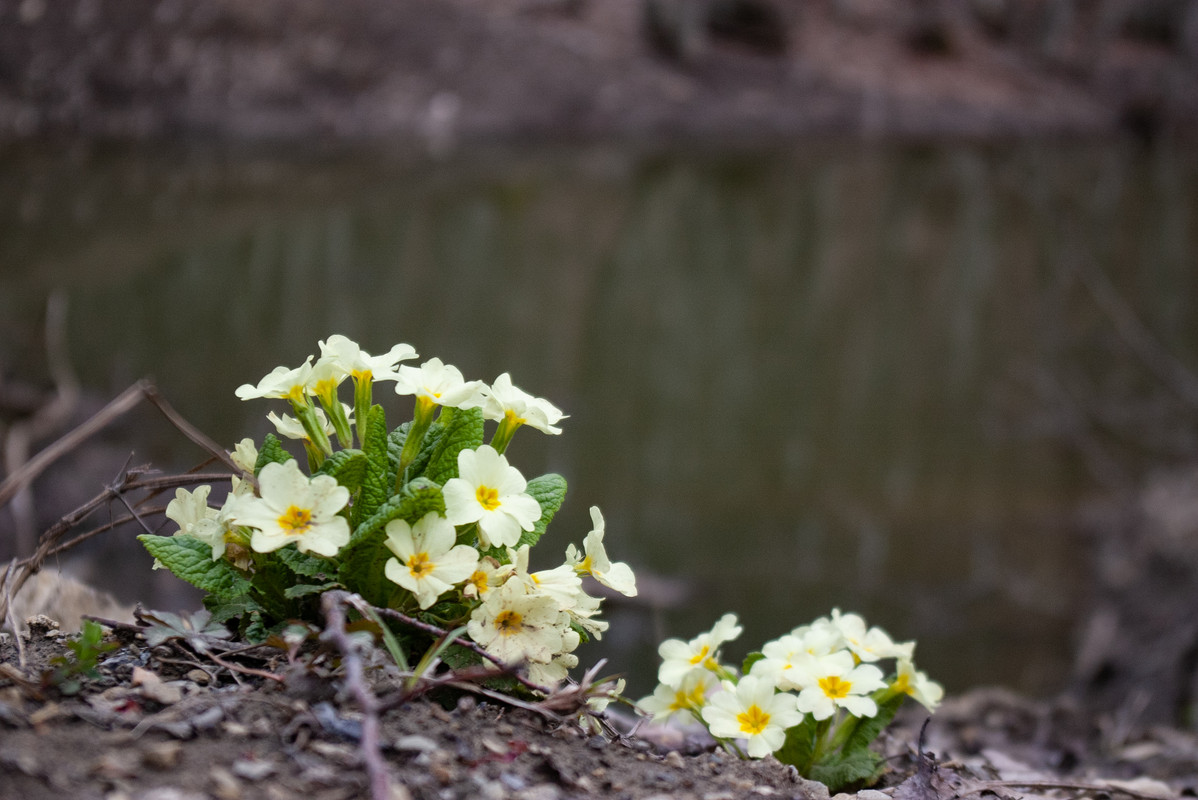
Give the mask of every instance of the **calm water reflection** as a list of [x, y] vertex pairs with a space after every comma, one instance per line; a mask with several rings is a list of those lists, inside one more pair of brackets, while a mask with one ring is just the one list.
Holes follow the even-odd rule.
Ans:
[[[524, 431], [510, 453], [526, 474], [557, 470], [571, 480], [571, 495], [541, 550], [557, 553], [586, 533], [591, 503], [605, 509], [610, 552], [689, 590], [682, 604], [652, 613], [612, 605], [613, 633], [605, 653], [647, 691], [651, 650], [661, 635], [693, 635], [730, 609], [747, 621], [742, 650], [839, 605], [920, 642], [920, 662], [951, 689], [995, 681], [1040, 691], [1058, 686], [1070, 655], [1072, 616], [1083, 598], [1085, 564], [1069, 522], [1074, 503], [1095, 485], [1036, 386], [1076, 374], [1116, 385], [1130, 398], [1146, 381], [1135, 361], [1112, 346], [1109, 325], [1070, 276], [1077, 265], [1101, 269], [1171, 349], [1194, 363], [1197, 164], [1188, 154], [1137, 154], [1118, 147], [885, 149], [805, 146], [792, 151], [733, 155], [634, 155], [602, 150], [463, 158], [438, 165], [367, 155], [328, 158], [186, 153], [62, 157], [34, 152], [10, 153], [0, 168], [0, 308], [5, 372], [41, 380], [36, 323], [47, 292], [62, 288], [70, 298], [70, 351], [85, 386], [104, 398], [149, 373], [184, 414], [222, 443], [264, 431], [265, 406], [236, 401], [233, 387], [315, 351], [316, 339], [341, 331], [375, 352], [403, 340], [484, 380], [509, 370], [520, 386], [551, 399], [571, 414], [559, 439]], [[111, 437], [161, 465], [191, 466], [197, 453], [147, 413]], [[127, 561], [104, 566], [115, 585], [129, 585]], [[393, 397], [394, 417], [410, 408]]]

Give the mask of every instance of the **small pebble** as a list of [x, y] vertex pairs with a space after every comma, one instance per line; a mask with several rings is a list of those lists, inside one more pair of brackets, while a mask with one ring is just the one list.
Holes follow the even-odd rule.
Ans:
[[150, 768], [160, 770], [168, 770], [177, 766], [181, 758], [182, 752], [182, 745], [177, 741], [167, 741], [150, 744], [146, 749], [142, 758], [143, 763]]
[[244, 759], [239, 759], [232, 764], [232, 773], [238, 777], [251, 781], [258, 781], [270, 776], [275, 772], [275, 766], [272, 762]]
[[666, 765], [677, 769], [681, 769], [685, 768], [685, 763], [680, 753], [676, 751], [671, 751], [664, 757], [663, 762]]
[[890, 796], [884, 792], [870, 789], [865, 789], [858, 792], [856, 796], [859, 800], [891, 800]]
[[206, 731], [214, 728], [222, 721], [224, 714], [223, 709], [218, 706], [213, 706], [196, 715], [190, 719], [190, 723], [193, 728], [198, 731]]
[[518, 793], [516, 797], [520, 800], [558, 800], [561, 794], [560, 788], [553, 784], [543, 783], [528, 788]]
[[397, 750], [411, 752], [431, 752], [438, 749], [437, 743], [428, 737], [413, 734], [401, 736], [396, 739], [393, 746]]
[[222, 767], [213, 767], [208, 774], [211, 781], [211, 793], [219, 800], [242, 800], [241, 782], [230, 772]]

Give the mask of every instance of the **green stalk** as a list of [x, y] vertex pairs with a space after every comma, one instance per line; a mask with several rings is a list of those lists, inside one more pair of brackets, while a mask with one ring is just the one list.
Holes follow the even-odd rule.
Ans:
[[371, 373], [367, 373], [361, 376], [355, 375], [354, 379], [355, 383], [354, 400], [355, 427], [357, 431], [357, 439], [360, 447], [364, 444], [364, 437], [361, 429], [366, 423], [367, 415], [372, 404], [372, 386], [373, 382]]
[[406, 470], [419, 454], [425, 435], [433, 420], [434, 411], [437, 407], [433, 401], [424, 397], [417, 397], [414, 417], [403, 446], [396, 477], [395, 492], [399, 492], [406, 481]]

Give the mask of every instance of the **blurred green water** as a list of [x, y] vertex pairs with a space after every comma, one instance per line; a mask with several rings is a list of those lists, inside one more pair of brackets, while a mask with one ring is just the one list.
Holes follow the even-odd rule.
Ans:
[[[1076, 279], [1075, 269], [1099, 269], [1174, 356], [1198, 362], [1194, 292], [1198, 250], [1198, 157], [1179, 151], [1138, 152], [1120, 145], [902, 148], [810, 144], [772, 152], [644, 154], [607, 150], [467, 154], [439, 163], [369, 152], [312, 155], [253, 152], [10, 152], [0, 157], [0, 369], [6, 377], [45, 381], [38, 325], [49, 292], [68, 296], [71, 360], [90, 396], [104, 400], [147, 373], [185, 416], [223, 444], [264, 433], [267, 404], [238, 402], [233, 388], [316, 351], [316, 339], [343, 332], [374, 353], [402, 340], [485, 381], [509, 370], [517, 384], [570, 412], [561, 438], [522, 431], [508, 453], [526, 475], [558, 470], [572, 484], [567, 503], [538, 552], [547, 565], [589, 530], [588, 506], [598, 504], [607, 516], [609, 553], [666, 581], [660, 604], [611, 605], [612, 632], [599, 654], [633, 676], [633, 692], [650, 689], [654, 645], [664, 635], [692, 636], [732, 609], [747, 622], [737, 655], [836, 606], [861, 612], [899, 637], [919, 639], [919, 663], [954, 689], [995, 681], [1046, 692], [1065, 680], [1077, 616], [1086, 603], [1087, 564], [1073, 515], [1078, 501], [1100, 490], [1103, 468], [1134, 478], [1161, 455], [1185, 455], [1189, 429], [1157, 401], [1159, 389]], [[192, 466], [196, 449], [148, 415], [133, 417], [108, 441], [164, 468]], [[1078, 409], [1090, 401], [1134, 419], [1154, 408], [1160, 423], [1104, 431]], [[130, 560], [108, 551], [100, 574], [127, 591]], [[1108, 465], [1078, 443], [1121, 438]], [[411, 407], [395, 397], [385, 400], [395, 424]], [[69, 510], [40, 495], [38, 507], [55, 516]]]

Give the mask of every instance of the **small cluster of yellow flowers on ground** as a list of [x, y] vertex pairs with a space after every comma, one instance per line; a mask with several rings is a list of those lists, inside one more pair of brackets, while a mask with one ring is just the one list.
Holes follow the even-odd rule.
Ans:
[[[490, 442], [457, 453], [457, 474], [441, 486], [445, 513], [431, 512], [417, 520], [393, 519], [385, 525], [385, 546], [394, 556], [383, 565], [384, 577], [407, 592], [413, 606], [426, 611], [449, 594], [470, 608], [466, 632], [476, 643], [506, 663], [527, 665], [530, 680], [551, 685], [578, 663], [572, 652], [581, 640], [579, 630], [598, 638], [608, 625], [598, 618], [600, 601], [583, 590], [583, 575], [628, 596], [636, 595], [635, 577], [628, 565], [610, 560], [604, 547], [604, 520], [598, 508], [591, 508], [593, 525], [580, 550], [571, 544], [561, 567], [541, 572], [528, 572], [528, 545], [519, 546], [523, 533], [533, 531], [543, 509], [520, 472], [503, 454], [517, 429], [523, 426], [558, 435], [564, 414], [550, 402], [522, 391], [505, 372], [491, 384], [466, 380], [458, 369], [433, 357], [416, 368], [399, 363], [418, 357], [413, 347], [400, 343], [381, 356], [372, 356], [347, 337], [336, 335], [320, 343], [320, 358], [309, 356], [298, 368], [277, 367], [255, 385], [244, 384], [235, 391], [240, 399], [273, 398], [287, 400], [295, 416], [268, 414], [280, 436], [302, 442], [312, 474], [333, 452], [333, 436], [345, 449], [354, 445], [355, 421], [363, 424], [372, 404], [374, 384], [393, 380], [396, 395], [414, 397], [414, 411], [399, 460], [397, 490], [439, 409], [478, 409], [483, 418], [499, 423]], [[307, 475], [295, 459], [263, 465], [257, 476], [257, 490], [249, 480], [234, 478], [234, 487], [220, 510], [207, 506], [211, 486], [179, 490], [165, 514], [180, 526], [177, 533], [193, 535], [210, 546], [213, 562], [226, 557], [230, 543], [236, 552], [269, 553], [292, 544], [301, 552], [334, 559], [351, 538], [349, 516], [352, 493], [327, 474]], [[231, 457], [247, 475], [253, 475], [258, 452], [252, 440], [242, 440]], [[354, 404], [343, 404], [337, 389], [347, 378], [354, 382]], [[249, 560], [233, 561], [240, 568], [249, 569]]]
[[[880, 627], [867, 627], [861, 616], [837, 611], [765, 644], [745, 675], [720, 661], [722, 645], [738, 637], [742, 630], [733, 614], [724, 615], [711, 630], [689, 641], [670, 639], [660, 644], [659, 686], [636, 705], [657, 722], [702, 722], [715, 738], [743, 746], [750, 757], [762, 757], [783, 747], [788, 730], [808, 718], [829, 725], [849, 719], [869, 718], [878, 714], [879, 706], [905, 694], [933, 711], [943, 697], [943, 688], [913, 666], [914, 642], [896, 643]], [[877, 663], [893, 659], [894, 673], [887, 679]]]

